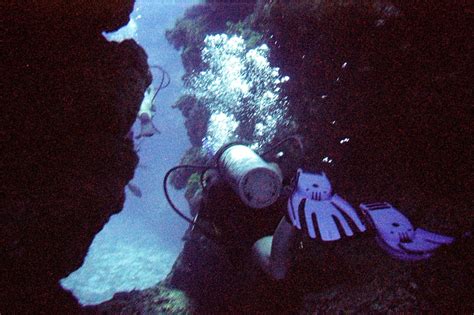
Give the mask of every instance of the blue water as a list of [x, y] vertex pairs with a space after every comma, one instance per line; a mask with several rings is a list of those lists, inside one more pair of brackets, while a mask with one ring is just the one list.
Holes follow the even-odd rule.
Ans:
[[[121, 32], [133, 37], [147, 52], [149, 65], [161, 65], [170, 74], [171, 80], [170, 86], [159, 93], [155, 102], [157, 110], [154, 120], [156, 126], [162, 133], [135, 144], [139, 150], [140, 161], [132, 183], [141, 189], [143, 196], [138, 199], [126, 188], [127, 196], [123, 211], [113, 216], [101, 232], [97, 234], [89, 250], [82, 267], [61, 281], [62, 286], [72, 291], [82, 305], [97, 304], [112, 298], [115, 292], [143, 289], [153, 286], [167, 275], [182, 247], [181, 238], [188, 225], [172, 211], [164, 197], [162, 186], [163, 177], [167, 170], [177, 164], [186, 149], [190, 147], [180, 111], [170, 108], [182, 92], [181, 76], [184, 74], [179, 53], [165, 40], [164, 31], [173, 26], [177, 18], [183, 15], [185, 9], [200, 1], [195, 0], [177, 1], [137, 0], [134, 11], [131, 16], [133, 20], [126, 30]], [[187, 206], [182, 191], [171, 191], [172, 198], [181, 209], [186, 210]], [[161, 77], [159, 71], [154, 72], [154, 87], [159, 84]], [[139, 128], [137, 122], [133, 128], [137, 135]]]

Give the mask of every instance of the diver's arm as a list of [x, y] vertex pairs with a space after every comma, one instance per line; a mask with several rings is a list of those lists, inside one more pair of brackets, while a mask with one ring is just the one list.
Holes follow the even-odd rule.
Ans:
[[271, 249], [270, 263], [271, 265], [271, 274], [275, 279], [280, 280], [285, 278], [287, 272], [290, 266], [293, 256], [296, 243], [297, 237], [296, 238], [297, 229], [284, 218], [282, 218], [274, 234]]
[[288, 222], [286, 218], [282, 218], [273, 236], [267, 236], [262, 238], [255, 243], [252, 250], [254, 258], [262, 269], [270, 276], [276, 280], [280, 280], [284, 279], [290, 266], [297, 239], [296, 235], [297, 229]]

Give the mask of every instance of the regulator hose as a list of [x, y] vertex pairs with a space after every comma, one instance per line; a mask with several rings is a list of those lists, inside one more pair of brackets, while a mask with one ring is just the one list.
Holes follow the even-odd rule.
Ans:
[[160, 70], [162, 74], [161, 80], [160, 83], [156, 89], [157, 89], [152, 99], [152, 105], [159, 91], [169, 86], [170, 82], [170, 78], [169, 73], [160, 66], [158, 65], [153, 65], [149, 67], [151, 68], [155, 68]]
[[195, 222], [195, 220], [187, 216], [174, 204], [169, 195], [168, 188], [168, 184], [167, 184], [169, 176], [175, 171], [182, 168], [192, 168], [201, 170], [201, 179], [200, 183], [203, 187], [202, 177], [202, 173], [203, 174], [210, 169], [214, 168], [210, 166], [196, 165], [182, 164], [184, 165], [179, 165], [172, 168], [168, 170], [164, 177], [163, 182], [163, 187], [165, 196], [168, 202], [174, 211], [182, 218], [189, 223], [194, 227], [198, 228], [200, 232], [208, 238], [217, 241], [217, 236], [208, 231], [204, 228]]

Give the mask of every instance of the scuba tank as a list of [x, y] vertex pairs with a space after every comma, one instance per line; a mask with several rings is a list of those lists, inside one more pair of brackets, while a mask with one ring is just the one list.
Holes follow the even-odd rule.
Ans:
[[247, 206], [257, 209], [268, 207], [276, 201], [280, 195], [283, 180], [281, 172], [278, 166], [274, 163], [269, 163], [264, 160], [254, 151], [247, 146], [233, 143], [225, 146], [216, 154], [217, 168], [220, 175], [230, 184], [234, 191]]
[[174, 205], [169, 195], [167, 185], [168, 179], [172, 172], [182, 168], [189, 168], [200, 171], [200, 184], [204, 191], [205, 185], [204, 175], [211, 170], [221, 180], [226, 181], [242, 202], [250, 208], [257, 209], [262, 209], [268, 207], [277, 201], [282, 191], [283, 185], [283, 175], [279, 166], [275, 163], [265, 161], [262, 157], [273, 151], [282, 144], [291, 140], [298, 145], [301, 155], [304, 153], [301, 138], [297, 136], [290, 136], [277, 143], [263, 153], [259, 154], [241, 142], [235, 142], [229, 143], [221, 147], [212, 157], [208, 165], [179, 165], [172, 168], [166, 173], [163, 182], [163, 186], [166, 199], [174, 211], [181, 217], [199, 230], [207, 237], [216, 241], [217, 236], [212, 233], [206, 228], [197, 223], [198, 212], [195, 217], [189, 217]]

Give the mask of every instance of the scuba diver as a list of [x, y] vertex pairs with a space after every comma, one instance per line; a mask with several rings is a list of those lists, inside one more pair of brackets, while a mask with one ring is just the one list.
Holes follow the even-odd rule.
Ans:
[[[161, 74], [160, 83], [156, 89], [152, 84], [146, 89], [137, 117], [140, 122], [140, 133], [134, 139], [140, 139], [153, 136], [153, 135], [161, 133], [158, 128], [157, 129], [153, 123], [153, 118], [156, 111], [155, 100], [159, 92], [170, 85], [170, 77], [167, 71], [165, 71], [162, 67], [156, 65], [149, 68], [160, 70]], [[131, 182], [128, 182], [127, 187], [132, 194], [137, 198], [141, 198], [143, 194], [139, 186]], [[130, 130], [126, 137], [132, 141], [134, 136], [133, 130]], [[136, 148], [136, 152], [140, 151]], [[140, 143], [138, 145], [139, 148]]]
[[[227, 256], [236, 267], [242, 267], [250, 256], [253, 243], [262, 237], [272, 233], [282, 214], [280, 210], [285, 207], [286, 201], [281, 192], [284, 188], [285, 180], [290, 172], [276, 164], [286, 157], [282, 156], [277, 160], [268, 162], [261, 157], [269, 155], [265, 152], [258, 154], [244, 143], [234, 142], [223, 146], [214, 154], [207, 165], [179, 165], [169, 170], [165, 177], [163, 182], [166, 198], [177, 214], [190, 223], [190, 228], [184, 238], [198, 238], [201, 234], [212, 240], [227, 252]], [[188, 167], [198, 170], [201, 174], [199, 182], [201, 189], [190, 201], [191, 209], [191, 218], [181, 212], [172, 202], [167, 191], [167, 180], [171, 173], [179, 169]], [[281, 142], [288, 142], [288, 138]]]
[[170, 78], [168, 73], [160, 66], [150, 66], [150, 68], [155, 68], [161, 70], [161, 78], [160, 83], [156, 89], [151, 85], [146, 89], [143, 100], [140, 107], [137, 117], [140, 122], [140, 133], [135, 137], [138, 139], [145, 137], [150, 137], [158, 133], [161, 133], [154, 125], [152, 120], [156, 112], [156, 108], [154, 104], [156, 97], [161, 90], [169, 86], [170, 82]]
[[151, 85], [145, 90], [144, 98], [140, 106], [140, 109], [137, 116], [140, 122], [140, 132], [135, 139], [139, 139], [143, 137], [150, 137], [160, 132], [154, 125], [152, 119], [154, 116], [156, 109], [153, 103], [154, 97], [156, 94], [155, 88]]
[[[415, 228], [407, 217], [387, 202], [361, 203], [359, 213], [342, 197], [333, 193], [329, 179], [324, 173], [318, 174], [297, 169], [296, 176], [289, 180], [291, 168], [284, 168], [281, 160], [267, 161], [263, 158], [284, 142], [295, 139], [303, 153], [301, 141], [298, 137], [291, 137], [282, 141], [261, 155], [241, 143], [230, 143], [224, 146], [215, 154], [210, 166], [181, 165], [171, 169], [165, 176], [164, 183], [165, 195], [175, 211], [190, 223], [193, 230], [197, 230], [226, 249], [233, 264], [237, 267], [247, 263], [250, 257], [273, 279], [280, 280], [285, 278], [302, 235], [307, 235], [310, 239], [322, 242], [332, 242], [371, 230], [375, 232], [377, 242], [381, 248], [394, 258], [406, 261], [416, 261], [430, 258], [439, 247], [453, 243], [455, 238], [430, 232], [420, 228]], [[202, 197], [198, 211], [193, 218], [189, 218], [173, 205], [167, 192], [167, 178], [175, 169], [191, 167], [201, 170], [200, 182], [203, 187]], [[280, 151], [276, 156], [280, 159], [286, 155]]]

